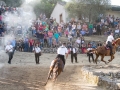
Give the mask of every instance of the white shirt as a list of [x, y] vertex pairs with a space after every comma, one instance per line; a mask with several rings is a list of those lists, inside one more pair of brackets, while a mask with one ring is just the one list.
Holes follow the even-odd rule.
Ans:
[[120, 30], [118, 29], [114, 31], [116, 32], [114, 33], [119, 33]]
[[34, 49], [33, 47], [33, 52], [34, 50], [36, 54], [37, 53], [41, 52], [41, 49], [39, 47], [35, 47]]
[[[93, 50], [92, 49], [92, 48], [88, 48], [87, 51]], [[94, 52], [89, 52], [92, 53]]]
[[107, 45], [108, 41], [112, 42], [114, 39], [115, 38], [111, 35], [109, 35], [106, 42]]
[[104, 19], [101, 19], [101, 22], [104, 23]]
[[77, 25], [77, 29], [81, 29], [81, 25]]
[[60, 46], [57, 51], [57, 54], [64, 55], [67, 53], [68, 53], [68, 51], [66, 47], [64, 46]]
[[13, 46], [12, 45], [8, 45], [5, 47], [5, 51], [9, 52], [13, 52]]
[[70, 51], [74, 51], [72, 52], [75, 53], [77, 52], [77, 49], [75, 48], [70, 48]]
[[77, 39], [76, 41], [79, 45], [81, 42], [81, 40]]
[[68, 35], [68, 38], [72, 38], [72, 36], [70, 35]]
[[92, 49], [92, 48], [88, 48], [87, 51], [93, 50]]

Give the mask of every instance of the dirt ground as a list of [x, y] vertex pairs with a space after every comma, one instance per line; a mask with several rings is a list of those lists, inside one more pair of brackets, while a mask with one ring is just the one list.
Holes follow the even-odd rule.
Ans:
[[[57, 54], [43, 54], [41, 57], [40, 64], [38, 65], [35, 64], [34, 55], [33, 53], [15, 52], [15, 54], [11, 65], [7, 64], [8, 57], [6, 53], [3, 53], [4, 51], [0, 53], [1, 57], [0, 55], [0, 90], [104, 90], [96, 86], [89, 84], [81, 78], [81, 67], [85, 65], [96, 65], [88, 62], [88, 57], [84, 54], [79, 54], [78, 57], [78, 62], [80, 63], [73, 63], [73, 65], [70, 61], [70, 54], [66, 62], [66, 66], [64, 71], [58, 78], [55, 84], [54, 84], [50, 82], [48, 84], [45, 88], [44, 84], [46, 80], [47, 76], [47, 75], [51, 61], [53, 60], [56, 55]], [[117, 62], [117, 65], [120, 64], [119, 57], [118, 57], [120, 54], [119, 52], [114, 56], [116, 56], [115, 60], [110, 63], [109, 65], [115, 65]], [[101, 62], [97, 64], [99, 65], [104, 66], [106, 65], [102, 62]], [[108, 60], [109, 57], [106, 57], [105, 60]]]

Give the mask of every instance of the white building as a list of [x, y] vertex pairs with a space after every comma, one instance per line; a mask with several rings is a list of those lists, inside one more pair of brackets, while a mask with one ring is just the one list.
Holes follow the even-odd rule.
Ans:
[[64, 6], [65, 6], [66, 3], [64, 2], [58, 2], [55, 7], [51, 15], [51, 18], [52, 16], [54, 20], [55, 18], [58, 24], [59, 23], [63, 20], [63, 21], [65, 24], [68, 20], [68, 15], [67, 11], [66, 11]]

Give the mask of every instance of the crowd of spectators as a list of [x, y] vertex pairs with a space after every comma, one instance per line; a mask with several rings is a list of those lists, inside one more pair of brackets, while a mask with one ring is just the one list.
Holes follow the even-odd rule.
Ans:
[[[41, 49], [46, 48], [56, 48], [60, 46], [61, 44], [61, 40], [60, 42], [61, 37], [65, 36], [68, 40], [66, 43], [67, 45], [68, 50], [73, 44], [76, 45], [77, 48], [81, 49], [82, 53], [84, 53], [84, 50], [88, 47], [86, 46], [91, 46], [92, 48], [96, 48], [97, 46], [101, 46], [102, 44], [102, 42], [97, 42], [93, 41], [87, 42], [86, 41], [84, 38], [84, 36], [97, 35], [101, 35], [102, 33], [103, 28], [106, 28], [106, 31], [102, 34], [109, 35], [109, 33], [113, 31], [113, 28], [116, 28], [115, 32], [118, 33], [118, 32], [120, 28], [120, 20], [117, 16], [116, 19], [113, 14], [113, 16], [109, 15], [110, 16], [105, 17], [101, 15], [99, 19], [94, 23], [89, 23], [81, 22], [81, 20], [76, 21], [73, 19], [70, 20], [69, 23], [64, 23], [64, 21], [60, 22], [62, 23], [57, 23], [55, 18], [50, 17], [52, 18], [47, 18], [45, 14], [41, 14], [35, 21], [34, 19], [32, 25], [29, 29], [29, 32], [30, 30], [32, 35], [31, 38], [27, 37], [27, 36], [18, 40], [19, 39], [12, 39], [11, 41], [14, 46], [17, 49], [15, 50], [27, 52], [32, 52], [33, 46], [34, 48], [35, 43], [38, 43]], [[2, 18], [4, 18], [6, 10], [7, 11], [11, 13], [15, 13], [19, 15], [20, 14], [18, 8], [8, 7], [1, 6], [0, 9], [0, 36], [4, 36], [5, 32], [10, 30], [7, 30], [7, 26], [2, 20]], [[75, 41], [73, 40], [76, 39]]]

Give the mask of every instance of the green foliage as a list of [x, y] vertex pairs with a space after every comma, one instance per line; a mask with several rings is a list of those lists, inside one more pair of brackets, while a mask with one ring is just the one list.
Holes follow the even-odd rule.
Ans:
[[68, 12], [71, 17], [75, 17], [76, 16], [82, 19], [84, 17], [85, 18], [89, 18], [89, 22], [96, 20], [100, 14], [104, 14], [109, 6], [110, 4], [110, 0], [76, 0], [78, 1], [74, 0], [73, 1], [67, 4], [66, 7], [66, 8]]
[[39, 2], [35, 5], [34, 10], [37, 16], [38, 16], [42, 13], [45, 13], [47, 17], [51, 17], [50, 16], [55, 6], [58, 1], [63, 1], [61, 0], [39, 0]]
[[6, 4], [7, 6], [18, 7], [22, 4], [24, 0], [3, 0]]

